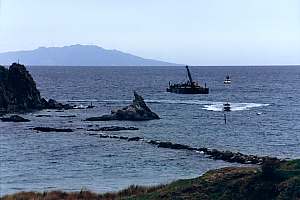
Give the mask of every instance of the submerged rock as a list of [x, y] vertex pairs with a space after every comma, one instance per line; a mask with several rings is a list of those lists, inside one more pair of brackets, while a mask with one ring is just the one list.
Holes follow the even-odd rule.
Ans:
[[12, 115], [12, 116], [5, 118], [7, 117], [0, 118], [1, 121], [6, 122], [30, 122], [30, 120], [29, 120], [17, 115]]
[[68, 128], [66, 129], [58, 128], [42, 127], [36, 127], [32, 129], [37, 131], [44, 132], [73, 132], [73, 130]]
[[37, 117], [39, 118], [42, 117], [53, 117], [51, 115], [41, 114], [34, 116]]
[[73, 118], [77, 116], [75, 115], [62, 115], [58, 117], [65, 118]]
[[159, 117], [156, 113], [152, 112], [150, 108], [148, 107], [144, 101], [143, 97], [134, 92], [134, 97], [135, 97], [132, 104], [121, 109], [112, 110], [110, 115], [104, 115], [99, 117], [95, 117], [87, 118], [86, 121], [100, 121], [119, 120], [140, 121], [159, 119]]
[[127, 139], [129, 141], [138, 141], [144, 139], [140, 137], [132, 137]]
[[192, 148], [187, 145], [180, 144], [168, 142], [160, 142], [158, 145], [159, 148], [163, 148], [176, 149], [184, 149], [189, 150]]
[[[159, 148], [163, 148], [179, 150], [185, 150], [189, 151], [200, 152], [212, 159], [218, 160], [222, 160], [228, 162], [234, 163], [249, 164], [254, 164], [261, 165], [267, 162], [272, 163], [277, 163], [283, 161], [285, 161], [277, 158], [275, 158], [266, 156], [262, 157], [261, 157], [254, 155], [248, 155], [240, 153], [241, 152], [222, 151], [215, 149], [209, 149], [204, 147], [198, 148], [192, 147], [188, 145], [169, 142], [160, 141], [156, 140], [145, 140], [144, 138], [138, 137], [126, 137], [118, 136], [114, 135], [100, 134], [100, 138], [108, 138], [123, 139], [129, 141], [144, 141], [145, 143], [153, 145], [158, 147]], [[265, 171], [271, 171], [267, 168], [271, 165], [264, 165], [267, 166]], [[97, 134], [89, 134], [92, 135], [99, 135]]]
[[60, 110], [64, 109], [65, 110], [72, 109], [75, 107], [68, 104], [64, 104], [60, 103], [53, 99], [49, 99], [47, 103], [47, 101], [44, 101], [44, 108], [49, 109], [55, 109]]
[[108, 127], [103, 127], [96, 129], [88, 129], [88, 131], [114, 131], [129, 130], [139, 130], [138, 128], [134, 127], [123, 127], [115, 126], [112, 126]]

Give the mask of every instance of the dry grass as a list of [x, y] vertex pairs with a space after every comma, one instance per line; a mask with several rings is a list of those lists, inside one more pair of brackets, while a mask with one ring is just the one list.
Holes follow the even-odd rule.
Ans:
[[118, 192], [111, 192], [102, 194], [98, 194], [90, 191], [84, 190], [79, 191], [81, 192], [69, 192], [69, 193], [61, 191], [38, 192], [21, 192], [10, 195], [7, 195], [0, 198], [2, 200], [55, 200], [59, 199], [64, 200], [108, 200], [123, 199], [136, 196], [142, 195], [148, 193], [150, 193], [163, 187], [164, 187], [164, 185], [154, 186], [143, 186], [131, 185], [129, 187]]

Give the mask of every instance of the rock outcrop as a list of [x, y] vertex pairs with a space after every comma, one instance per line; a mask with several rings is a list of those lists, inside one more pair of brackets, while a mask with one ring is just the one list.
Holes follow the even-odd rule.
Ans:
[[43, 108], [43, 101], [33, 79], [29, 73], [26, 69], [24, 65], [16, 64], [18, 63], [14, 63], [7, 69], [1, 65], [0, 70], [0, 108], [4, 111], [17, 111], [35, 109], [39, 109]]
[[13, 115], [9, 117], [4, 117], [0, 118], [1, 121], [6, 122], [30, 122], [30, 120], [29, 120], [17, 115]]
[[[274, 157], [264, 156], [250, 155], [239, 153], [241, 152], [222, 151], [215, 149], [210, 149], [203, 147], [192, 147], [188, 145], [175, 143], [156, 140], [147, 140], [143, 138], [139, 137], [128, 137], [116, 135], [100, 134], [88, 134], [91, 135], [96, 135], [100, 137], [101, 138], [107, 138], [120, 139], [130, 141], [142, 141], [148, 144], [150, 144], [158, 147], [159, 148], [163, 148], [179, 150], [183, 150], [192, 151], [206, 155], [209, 158], [217, 160], [222, 160], [227, 162], [245, 164], [252, 164], [261, 165], [271, 161], [271, 163], [274, 163], [283, 161], [285, 160]], [[267, 167], [264, 168], [268, 169]], [[266, 165], [269, 166], [271, 165]]]
[[99, 117], [95, 117], [87, 118], [86, 121], [101, 121], [118, 120], [139, 121], [151, 120], [155, 119], [159, 119], [159, 117], [156, 113], [152, 112], [150, 108], [148, 107], [144, 101], [143, 97], [134, 92], [134, 97], [135, 97], [132, 104], [121, 109], [112, 110], [110, 115], [104, 115]]
[[68, 128], [66, 129], [62, 128], [58, 128], [44, 127], [36, 127], [32, 129], [37, 131], [44, 132], [73, 132], [73, 130]]
[[44, 100], [43, 103], [43, 108], [48, 109], [56, 109], [60, 110], [64, 109], [65, 110], [72, 109], [75, 107], [68, 104], [64, 104], [60, 103], [53, 99], [49, 99], [48, 101]]
[[17, 63], [13, 63], [8, 69], [3, 66], [0, 66], [0, 113], [21, 112], [33, 110], [37, 110], [49, 108], [50, 109], [69, 109], [73, 107], [69, 105], [64, 105], [55, 101], [51, 99], [48, 101], [41, 97], [40, 93], [36, 86], [36, 84], [29, 72], [26, 70], [25, 66]]

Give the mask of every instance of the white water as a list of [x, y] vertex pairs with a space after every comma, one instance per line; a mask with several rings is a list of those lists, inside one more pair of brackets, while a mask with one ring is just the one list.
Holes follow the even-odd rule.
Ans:
[[[231, 111], [237, 111], [250, 110], [252, 108], [267, 106], [270, 104], [249, 103], [237, 103], [227, 102], [229, 103], [231, 107]], [[216, 102], [210, 105], [204, 105], [204, 110], [215, 111], [219, 112], [222, 111], [224, 106], [222, 105], [226, 102]]]

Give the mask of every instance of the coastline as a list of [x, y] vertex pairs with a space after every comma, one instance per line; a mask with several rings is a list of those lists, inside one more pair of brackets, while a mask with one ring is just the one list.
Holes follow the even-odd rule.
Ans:
[[147, 186], [140, 186], [132, 185], [127, 188], [117, 192], [99, 194], [86, 190], [82, 190], [78, 192], [51, 191], [43, 192], [21, 192], [1, 197], [0, 200], [29, 199], [83, 199], [130, 199], [134, 200], [149, 199], [222, 199], [247, 199], [251, 200], [266, 199], [300, 199], [300, 160], [299, 160], [283, 161], [276, 163], [270, 163], [266, 164], [261, 167], [227, 167], [209, 171], [197, 178], [178, 180], [165, 185]]

